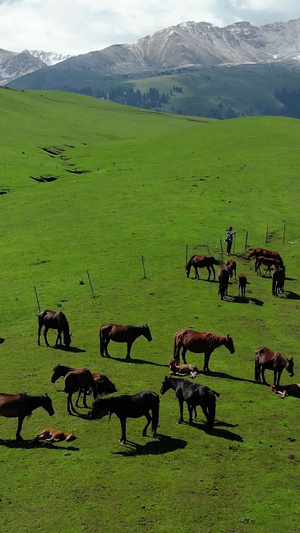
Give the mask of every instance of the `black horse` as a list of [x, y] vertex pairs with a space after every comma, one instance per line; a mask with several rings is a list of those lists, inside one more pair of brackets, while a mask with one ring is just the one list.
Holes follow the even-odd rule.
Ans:
[[180, 413], [179, 424], [183, 423], [183, 401], [187, 403], [189, 414], [189, 424], [193, 422], [192, 414], [194, 409], [199, 405], [201, 408], [207, 420], [206, 428], [212, 428], [215, 422], [216, 398], [220, 394], [203, 385], [192, 383], [186, 379], [179, 379], [166, 376], [161, 387], [160, 393], [164, 394], [167, 390], [172, 389], [175, 391], [179, 404]]
[[69, 348], [71, 341], [71, 335], [69, 331], [69, 325], [66, 316], [60, 311], [43, 310], [38, 315], [38, 345], [40, 345], [40, 336], [43, 325], [44, 327], [44, 332], [43, 332], [46, 345], [49, 346], [47, 338], [47, 334], [49, 329], [55, 329], [58, 331], [55, 346], [62, 345], [62, 339], [61, 335], [63, 332], [65, 347]]
[[159, 397], [157, 393], [150, 391], [143, 391], [131, 396], [126, 394], [108, 398], [98, 398], [93, 402], [92, 409], [90, 416], [91, 419], [100, 419], [109, 414], [115, 413], [118, 417], [120, 421], [122, 433], [120, 440], [121, 444], [126, 442], [126, 418], [138, 418], [142, 416], [146, 416], [147, 423], [142, 432], [143, 436], [146, 436], [147, 429], [152, 421], [152, 431], [153, 437], [156, 437], [159, 417]]

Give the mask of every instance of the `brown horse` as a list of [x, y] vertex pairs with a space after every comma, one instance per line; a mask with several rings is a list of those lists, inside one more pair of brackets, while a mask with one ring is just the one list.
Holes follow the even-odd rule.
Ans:
[[67, 434], [60, 430], [59, 430], [52, 428], [46, 428], [43, 430], [38, 434], [34, 437], [34, 440], [45, 440], [50, 443], [55, 442], [64, 441], [69, 442], [74, 440], [77, 438], [74, 433]]
[[43, 407], [51, 417], [54, 413], [51, 398], [47, 394], [38, 396], [32, 396], [24, 393], [16, 394], [12, 394], [0, 393], [0, 416], [18, 418], [18, 425], [16, 435], [16, 440], [23, 440], [20, 433], [22, 428], [23, 421], [26, 416], [30, 416], [36, 408]]
[[126, 360], [131, 360], [130, 354], [132, 345], [135, 340], [142, 335], [150, 342], [152, 339], [151, 333], [148, 325], [139, 326], [135, 326], [129, 325], [125, 326], [114, 324], [105, 324], [101, 326], [99, 333], [100, 341], [100, 355], [103, 357], [110, 357], [107, 348], [110, 340], [117, 342], [122, 342], [127, 343], [127, 351]]
[[255, 271], [257, 275], [262, 273], [261, 272], [260, 267], [263, 265], [267, 267], [267, 268], [264, 275], [265, 277], [268, 271], [271, 277], [271, 268], [273, 265], [276, 269], [280, 267], [280, 261], [274, 258], [270, 258], [262, 256], [260, 256], [256, 259], [255, 266]]
[[38, 345], [40, 345], [40, 336], [43, 325], [44, 327], [44, 332], [43, 332], [46, 345], [49, 346], [47, 338], [47, 333], [49, 329], [56, 329], [58, 332], [56, 340], [55, 346], [62, 345], [62, 339], [61, 335], [63, 332], [65, 347], [69, 348], [71, 341], [71, 335], [69, 331], [69, 325], [66, 316], [60, 311], [43, 310], [38, 315]]
[[176, 365], [175, 360], [170, 358], [169, 363], [170, 373], [176, 375], [185, 376], [190, 374], [191, 378], [195, 378], [199, 373], [199, 372], [198, 368], [194, 365], [190, 364]]
[[243, 274], [239, 274], [238, 279], [238, 295], [243, 297], [244, 298], [245, 298], [247, 281], [247, 277]]
[[274, 370], [274, 382], [275, 386], [279, 386], [281, 374], [285, 367], [292, 378], [294, 374], [293, 369], [294, 365], [293, 358], [289, 359], [285, 357], [279, 352], [275, 352], [266, 347], [258, 347], [255, 351], [255, 380], [264, 384], [267, 385], [265, 378], [265, 370]]
[[281, 385], [276, 386], [273, 384], [271, 385], [271, 389], [273, 392], [281, 395], [282, 399], [286, 397], [287, 396], [293, 396], [299, 398], [300, 398], [300, 385], [299, 383], [297, 384], [292, 384], [284, 386], [279, 386]]
[[228, 261], [227, 259], [226, 266], [230, 267], [229, 268], [229, 275], [230, 279], [233, 277], [233, 273], [235, 277], [235, 281], [237, 279], [236, 274], [236, 270], [237, 264], [236, 266], [236, 261], [229, 259]]
[[195, 271], [195, 275], [194, 279], [200, 279], [199, 273], [198, 272], [198, 268], [207, 268], [208, 272], [208, 282], [210, 279], [211, 273], [212, 271], [214, 278], [214, 282], [215, 280], [215, 272], [214, 265], [219, 265], [219, 261], [217, 261], [214, 257], [207, 255], [193, 255], [188, 262], [185, 268], [187, 277], [189, 277], [191, 267], [193, 266]]
[[277, 251], [271, 251], [266, 249], [260, 248], [255, 248], [246, 255], [246, 259], [250, 259], [255, 258], [257, 261], [257, 258], [261, 256], [269, 258], [277, 259], [280, 263], [280, 266], [283, 267], [283, 261], [280, 255]]
[[[112, 393], [117, 391], [115, 385], [110, 381], [108, 377], [104, 375], [99, 373], [91, 372], [92, 376], [93, 376], [96, 388], [96, 391], [99, 395]], [[52, 383], [56, 382], [60, 377], [65, 377], [68, 372], [76, 370], [75, 368], [59, 364], [53, 368], [53, 374], [51, 380]], [[88, 395], [92, 390], [93, 389], [88, 389]], [[85, 392], [82, 389], [81, 393]]]
[[53, 384], [59, 377], [64, 375], [65, 385], [64, 393], [65, 392], [68, 394], [67, 401], [67, 411], [71, 416], [72, 412], [78, 414], [73, 405], [72, 400], [72, 396], [75, 392], [79, 392], [75, 404], [77, 408], [80, 396], [83, 392], [83, 403], [84, 407], [88, 408], [86, 401], [86, 397], [89, 390], [92, 388], [94, 400], [97, 396], [96, 385], [92, 374], [89, 370], [85, 368], [73, 369], [68, 371], [64, 374], [62, 372], [71, 367], [65, 367], [62, 365], [57, 365], [53, 370], [53, 374], [51, 380]]
[[280, 292], [284, 293], [285, 273], [285, 269], [279, 267], [274, 270], [272, 276], [272, 293], [274, 296], [278, 296]]
[[157, 393], [150, 391], [143, 391], [131, 396], [126, 394], [108, 398], [97, 398], [93, 403], [92, 410], [90, 413], [90, 418], [93, 419], [99, 418], [100, 419], [109, 414], [115, 413], [120, 421], [122, 433], [120, 440], [121, 444], [126, 442], [126, 418], [138, 418], [142, 416], [146, 416], [147, 423], [142, 432], [143, 436], [146, 436], [147, 429], [152, 421], [152, 431], [153, 437], [156, 437], [159, 417], [159, 397]]
[[178, 365], [180, 361], [180, 349], [183, 361], [186, 365], [186, 351], [188, 350], [194, 353], [204, 353], [204, 361], [203, 372], [210, 372], [209, 367], [209, 362], [211, 354], [217, 347], [224, 345], [229, 350], [232, 355], [235, 351], [233, 341], [230, 335], [224, 336], [220, 336], [213, 333], [200, 333], [192, 330], [184, 329], [175, 333], [174, 338], [174, 359]]
[[227, 297], [228, 291], [228, 287], [230, 275], [229, 267], [226, 265], [221, 265], [218, 270], [219, 289], [218, 294], [220, 295], [220, 299], [223, 300], [226, 295]]

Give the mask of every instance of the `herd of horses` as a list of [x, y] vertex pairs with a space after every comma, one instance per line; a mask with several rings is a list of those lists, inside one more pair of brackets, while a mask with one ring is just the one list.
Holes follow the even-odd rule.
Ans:
[[[87, 395], [92, 393], [94, 401], [89, 415], [91, 419], [100, 419], [107, 415], [116, 414], [121, 423], [121, 435], [120, 442], [126, 443], [126, 421], [128, 417], [135, 418], [145, 416], [147, 422], [142, 433], [145, 437], [148, 427], [152, 422], [152, 434], [156, 438], [159, 419], [159, 394], [150, 390], [131, 395], [125, 394], [107, 397], [102, 396], [118, 391], [108, 377], [85, 368], [75, 368], [63, 365], [58, 365], [54, 367], [51, 379], [52, 384], [63, 376], [65, 385], [64, 391], [67, 395], [67, 414], [78, 414], [75, 408], [79, 406], [79, 398], [83, 395], [83, 406], [87, 408]], [[200, 406], [205, 417], [207, 430], [211, 430], [215, 424], [216, 399], [220, 394], [206, 386], [183, 378], [184, 375], [194, 378], [199, 374], [198, 368], [186, 361], [186, 352], [204, 354], [203, 374], [210, 373], [209, 365], [210, 357], [214, 350], [224, 345], [232, 355], [235, 351], [234, 342], [230, 335], [219, 335], [208, 332], [199, 332], [189, 329], [183, 329], [174, 333], [173, 359], [169, 360], [170, 376], [165, 376], [159, 392], [163, 395], [169, 389], [174, 390], [179, 406], [179, 423], [183, 423], [183, 406], [186, 402], [189, 415], [189, 423], [193, 424], [193, 415], [197, 416], [196, 407]], [[258, 347], [255, 351], [255, 381], [266, 385], [265, 370], [272, 370], [274, 374], [272, 389], [284, 398], [288, 395], [300, 396], [300, 383], [280, 388], [280, 378], [284, 368], [293, 377], [294, 362], [277, 351], [273, 351], [266, 347]], [[24, 418], [31, 415], [36, 408], [43, 407], [51, 416], [55, 413], [49, 395], [33, 396], [26, 394], [1, 394], [0, 396], [0, 416], [18, 418], [16, 440], [22, 440], [21, 431]], [[138, 337], [143, 336], [149, 341], [153, 339], [148, 325], [136, 326], [129, 325], [125, 326], [111, 323], [102, 325], [99, 332], [100, 352], [101, 357], [110, 357], [107, 347], [110, 341], [127, 344], [126, 360], [130, 362], [132, 345]], [[198, 268], [207, 268], [209, 281], [212, 272], [215, 280], [214, 265], [218, 265], [219, 293], [222, 299], [227, 295], [228, 283], [234, 274], [236, 280], [236, 262], [229, 259], [225, 265], [220, 265], [212, 256], [193, 256], [185, 267], [188, 278], [192, 265], [195, 271], [195, 278], [199, 280]], [[38, 346], [42, 330], [46, 346], [48, 346], [47, 333], [50, 328], [58, 331], [55, 346], [62, 346], [62, 340], [67, 349], [71, 346], [71, 337], [68, 320], [62, 311], [43, 310], [38, 315]], [[284, 290], [284, 265], [278, 252], [272, 252], [257, 247], [247, 255], [247, 259], [256, 258], [255, 270], [258, 274], [260, 266], [265, 265], [268, 271], [274, 265], [272, 293], [275, 295]], [[70, 441], [77, 437], [72, 434], [66, 434], [62, 431], [47, 428], [35, 436], [35, 440], [47, 439], [50, 443], [60, 440]], [[238, 276], [239, 292], [244, 298], [247, 279], [243, 273]], [[76, 392], [77, 397], [74, 408], [72, 397]], [[182, 357], [183, 365], [179, 364]]]
[[[237, 279], [236, 272], [236, 260], [228, 259], [225, 264], [222, 264], [212, 256], [208, 255], [193, 255], [187, 263], [185, 268], [187, 277], [190, 276], [191, 267], [193, 267], [195, 272], [194, 279], [200, 280], [198, 269], [206, 268], [208, 272], [207, 282], [211, 280], [211, 274], [213, 274], [213, 281], [215, 281], [216, 274], [214, 265], [218, 265], [218, 280], [219, 286], [218, 293], [222, 301], [228, 294], [229, 281], [235, 276], [235, 280]], [[272, 274], [273, 281], [272, 284], [272, 293], [275, 297], [284, 292], [285, 272], [285, 267], [282, 259], [280, 255], [277, 251], [272, 251], [261, 248], [255, 248], [244, 257], [249, 260], [255, 257], [255, 270], [256, 274], [261, 274], [261, 267], [266, 266], [264, 277], [268, 272], [271, 277], [271, 268], [274, 267]], [[238, 277], [238, 295], [244, 299], [246, 295], [247, 277], [242, 272]]]

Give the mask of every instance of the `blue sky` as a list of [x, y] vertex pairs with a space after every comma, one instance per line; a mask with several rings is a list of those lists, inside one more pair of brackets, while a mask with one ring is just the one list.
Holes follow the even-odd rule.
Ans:
[[227, 0], [148, 0], [144, 3], [139, 0], [52, 0], [0, 0], [0, 48], [7, 50], [19, 52], [25, 49], [35, 49], [76, 55], [102, 49], [113, 44], [130, 43], [164, 28], [188, 21], [209, 22], [221, 27], [243, 20], [257, 26], [275, 22], [286, 22], [292, 19], [300, 18], [300, 0]]

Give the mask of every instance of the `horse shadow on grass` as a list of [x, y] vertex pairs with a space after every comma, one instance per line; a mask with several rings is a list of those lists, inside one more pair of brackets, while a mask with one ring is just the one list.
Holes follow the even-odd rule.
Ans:
[[168, 453], [175, 451], [179, 449], [184, 449], [188, 442], [182, 439], [173, 438], [167, 435], [157, 434], [157, 440], [148, 442], [144, 445], [141, 445], [127, 440], [124, 446], [126, 446], [126, 450], [117, 452], [114, 452], [114, 455], [120, 455], [124, 457], [128, 457], [144, 455], [160, 455]]
[[235, 381], [239, 381], [243, 382], [252, 383], [256, 384], [257, 382], [254, 380], [243, 378], [236, 376], [231, 375], [226, 373], [220, 372], [216, 372], [210, 371], [207, 373], [201, 370], [199, 370], [199, 374], [198, 375], [210, 376], [215, 377], [229, 379]]
[[234, 296], [228, 295], [227, 297], [228, 299], [226, 300], [230, 303], [234, 303], [247, 304], [252, 303], [259, 306], [263, 306], [264, 304], [264, 302], [263, 301], [256, 298], [250, 297]]
[[285, 291], [285, 298], [288, 299], [294, 300], [298, 300], [300, 299], [300, 295], [298, 295], [298, 294], [291, 291]]
[[0, 439], [0, 446], [4, 446], [8, 448], [15, 449], [28, 449], [45, 448], [55, 450], [53, 449], [68, 451], [66, 452], [75, 451], [79, 451], [80, 448], [70, 445], [72, 446], [65, 445], [67, 446], [62, 446], [56, 443], [51, 443], [44, 441], [36, 441], [32, 439], [30, 440], [23, 440], [19, 441], [11, 439], [9, 440], [4, 440]]
[[73, 346], [68, 347], [61, 345], [63, 346], [55, 346], [53, 347], [57, 350], [74, 353], [82, 353], [87, 351], [85, 350], [75, 346], [71, 347]]
[[221, 426], [233, 428], [237, 427], [237, 425], [231, 424], [224, 422], [216, 422], [213, 428], [209, 429], [207, 428], [205, 423], [201, 424], [202, 423], [193, 422], [191, 424], [187, 423], [191, 426], [195, 427], [200, 430], [203, 431], [209, 435], [218, 437], [233, 441], [243, 442], [243, 438], [238, 434], [223, 428], [218, 426]]
[[161, 367], [168, 368], [168, 365], [164, 364], [162, 364], [146, 360], [138, 359], [133, 359], [128, 360], [125, 358], [114, 357], [110, 356], [109, 359], [129, 364], [144, 364], [156, 366]]

